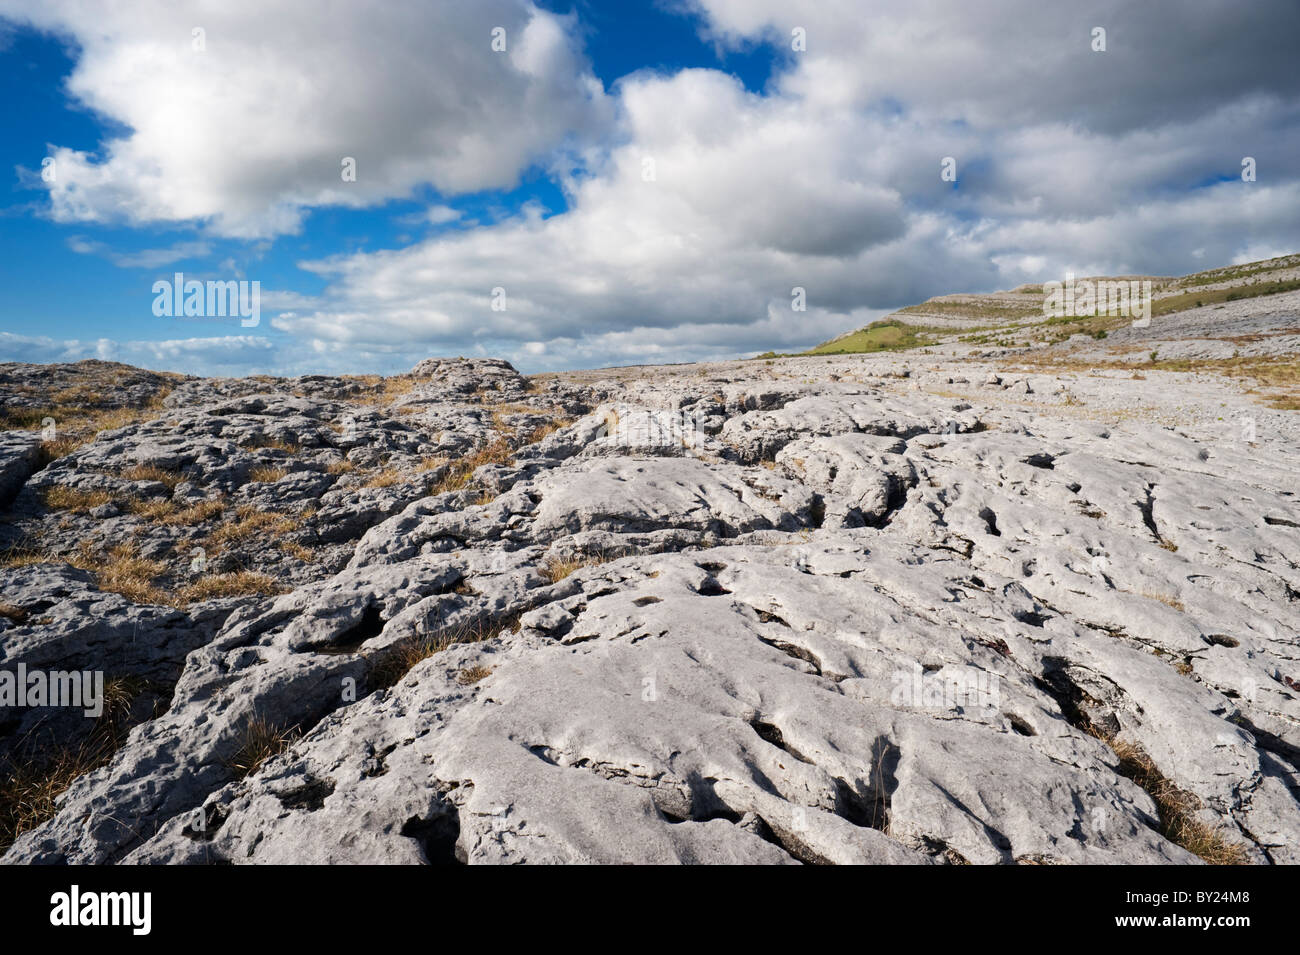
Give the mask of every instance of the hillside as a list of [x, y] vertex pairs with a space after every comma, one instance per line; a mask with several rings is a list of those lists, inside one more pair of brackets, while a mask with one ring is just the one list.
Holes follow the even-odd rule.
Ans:
[[[981, 294], [949, 294], [901, 309], [866, 327], [854, 330], [811, 348], [807, 354], [831, 354], [924, 348], [930, 353], [1034, 354], [1049, 358], [1067, 353], [1055, 347], [1070, 340], [1072, 352], [1082, 336], [1109, 343], [1105, 356], [1120, 359], [1157, 343], [1242, 336], [1277, 336], [1295, 332], [1296, 303], [1300, 301], [1300, 255], [1290, 255], [1261, 261], [1212, 269], [1176, 278], [1152, 276], [1079, 276], [1075, 283], [1150, 283], [1149, 317], [1132, 307], [1115, 316], [1076, 307], [1075, 314], [1044, 315], [1046, 296], [1044, 285], [1025, 285], [1009, 291]], [[1150, 326], [1133, 326], [1134, 319], [1150, 318]]]

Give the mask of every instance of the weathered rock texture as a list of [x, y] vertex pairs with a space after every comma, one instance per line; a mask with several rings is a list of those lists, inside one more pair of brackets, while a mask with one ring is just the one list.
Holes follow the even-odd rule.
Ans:
[[[105, 433], [21, 480], [6, 530], [17, 555], [0, 580], [12, 617], [0, 617], [0, 666], [95, 668], [145, 679], [165, 699], [98, 768], [72, 782], [52, 818], [18, 836], [4, 862], [570, 862], [1193, 863], [1212, 853], [1258, 863], [1300, 862], [1300, 431], [1295, 414], [1256, 405], [1229, 381], [1168, 375], [1049, 376], [978, 365], [844, 356], [524, 378], [503, 362], [428, 360], [403, 379], [183, 380], [153, 418]], [[85, 556], [126, 552], [154, 561], [149, 588], [122, 597]], [[249, 595], [202, 589], [204, 579], [243, 571], [261, 573], [278, 585]], [[8, 750], [32, 725], [31, 712], [5, 725]], [[258, 732], [273, 739], [260, 766], [251, 755]]]

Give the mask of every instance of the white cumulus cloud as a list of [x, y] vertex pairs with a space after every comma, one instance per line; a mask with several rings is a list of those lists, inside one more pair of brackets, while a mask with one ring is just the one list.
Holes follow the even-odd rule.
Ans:
[[[298, 231], [306, 209], [331, 205], [358, 207], [405, 195], [426, 182], [447, 194], [511, 186], [531, 163], [553, 159], [557, 150], [580, 147], [608, 118], [604, 90], [588, 69], [574, 35], [574, 21], [538, 9], [526, 0], [477, 0], [473, 3], [355, 3], [328, 5], [280, 0], [202, 4], [153, 1], [108, 5], [84, 0], [0, 1], [0, 16], [72, 37], [80, 50], [66, 89], [81, 103], [128, 129], [95, 154], [54, 143], [55, 177], [47, 186], [56, 220], [136, 224], [202, 222], [215, 234], [246, 238]], [[504, 29], [506, 50], [492, 50], [492, 30]], [[344, 181], [344, 160], [355, 161], [356, 181]]]

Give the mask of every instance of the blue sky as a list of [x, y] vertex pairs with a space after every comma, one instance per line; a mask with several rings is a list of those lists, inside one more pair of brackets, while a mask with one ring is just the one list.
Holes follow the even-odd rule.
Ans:
[[[8, 105], [0, 120], [0, 163], [10, 182], [0, 194], [0, 359], [50, 360], [102, 357], [205, 374], [400, 371], [429, 354], [502, 354], [526, 370], [720, 357], [807, 346], [930, 294], [1014, 286], [1071, 270], [1175, 273], [1293, 251], [1300, 245], [1300, 186], [1294, 5], [1206, 3], [1170, 27], [1165, 4], [1099, 3], [1071, 12], [1005, 2], [976, 17], [962, 4], [885, 2], [868, 15], [852, 3], [631, 2], [424, 4], [400, 11], [359, 1], [329, 21], [290, 0], [211, 7], [143, 2], [91, 15], [62, 0], [35, 7], [0, 0], [0, 75]], [[201, 280], [258, 280], [264, 303], [256, 329], [227, 318], [155, 317], [151, 285], [177, 271]], [[333, 181], [340, 157], [356, 152], [360, 172], [355, 188]], [[1256, 157], [1260, 179], [1243, 184], [1238, 171], [1242, 156]], [[1108, 24], [1109, 50], [1089, 48], [1092, 27]], [[809, 311], [788, 308], [793, 285], [808, 288]], [[937, 176], [942, 157], [957, 157], [958, 182]], [[507, 30], [508, 51], [487, 48], [494, 24]], [[45, 157], [57, 157], [55, 185], [38, 176]], [[490, 291], [505, 288], [509, 307], [493, 312]], [[205, 49], [192, 50], [191, 27], [203, 22]]]
[[[327, 208], [313, 211], [302, 234], [276, 238], [267, 244], [204, 237], [193, 227], [147, 229], [56, 223], [43, 213], [43, 191], [31, 181], [51, 143], [93, 153], [107, 137], [123, 132], [122, 125], [83, 107], [63, 89], [77, 57], [67, 38], [13, 26], [0, 57], [0, 88], [12, 91], [12, 108], [0, 117], [0, 167], [14, 172], [0, 212], [0, 277], [8, 291], [1, 331], [77, 339], [168, 338], [230, 333], [233, 323], [222, 318], [178, 320], [154, 317], [152, 284], [179, 271], [196, 278], [229, 278], [235, 271], [256, 276], [264, 288], [319, 295], [326, 283], [297, 264], [341, 253], [396, 248], [439, 229], [459, 228], [459, 224], [417, 226], [407, 221], [432, 204], [445, 204], [461, 212], [465, 220], [486, 222], [516, 214], [527, 203], [538, 203], [548, 216], [566, 211], [566, 197], [546, 170], [535, 165], [521, 171], [517, 187], [447, 197], [426, 186], [410, 198], [358, 210]], [[759, 93], [770, 77], [776, 55], [770, 45], [756, 43], [746, 50], [727, 50], [701, 39], [698, 17], [684, 8], [643, 0], [613, 4], [540, 3], [540, 8], [582, 18], [581, 35], [594, 72], [608, 90], [622, 77], [640, 70], [673, 73], [685, 68], [723, 69], [739, 78], [749, 89]], [[164, 266], [114, 264], [114, 258], [195, 243], [207, 250], [180, 255]], [[274, 361], [251, 370], [272, 371]]]

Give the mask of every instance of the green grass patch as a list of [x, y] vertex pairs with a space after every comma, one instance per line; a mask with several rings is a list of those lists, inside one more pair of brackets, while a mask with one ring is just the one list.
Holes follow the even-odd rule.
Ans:
[[1274, 272], [1297, 265], [1297, 256], [1293, 254], [1267, 260], [1217, 268], [1191, 274], [1175, 280], [1173, 284], [1178, 287], [1196, 287], [1228, 281], [1238, 281], [1255, 276]]
[[1163, 298], [1154, 302], [1152, 308], [1153, 316], [1164, 315], [1206, 305], [1216, 304], [1300, 290], [1300, 279], [1283, 281], [1261, 282], [1230, 288], [1195, 291]]
[[929, 330], [889, 320], [881, 320], [842, 338], [819, 345], [804, 354], [813, 355], [851, 353], [866, 353], [903, 350], [933, 344], [934, 340]]

